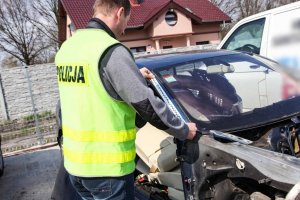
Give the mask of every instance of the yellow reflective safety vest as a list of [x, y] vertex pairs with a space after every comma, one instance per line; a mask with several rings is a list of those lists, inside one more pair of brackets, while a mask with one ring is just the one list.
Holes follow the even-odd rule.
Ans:
[[98, 29], [84, 29], [78, 31], [63, 44], [56, 56], [55, 61], [57, 68], [57, 76], [58, 80], [62, 115], [63, 145], [64, 163], [65, 167], [69, 173], [76, 176], [85, 177], [120, 176], [129, 174], [133, 172], [135, 168], [135, 140], [136, 136], [135, 119], [135, 112], [129, 105], [124, 102], [113, 99], [106, 91], [101, 81], [99, 74], [99, 61], [104, 51], [109, 47], [120, 42], [108, 35], [105, 31]]

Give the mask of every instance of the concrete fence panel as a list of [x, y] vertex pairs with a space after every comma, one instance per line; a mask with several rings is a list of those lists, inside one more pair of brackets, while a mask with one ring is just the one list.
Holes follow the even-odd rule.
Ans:
[[47, 111], [54, 112], [56, 104], [59, 98], [58, 87], [56, 76], [56, 68], [54, 64], [44, 64], [38, 65], [28, 66], [26, 74], [26, 69], [24, 66], [20, 67], [10, 68], [2, 68], [0, 74], [1, 74], [0, 93], [0, 104], [1, 108], [0, 112], [0, 120], [5, 120], [9, 119], [11, 120], [21, 118], [33, 114], [33, 108], [31, 100], [30, 91], [30, 87], [31, 89], [32, 95], [36, 110], [37, 113], [41, 113]]

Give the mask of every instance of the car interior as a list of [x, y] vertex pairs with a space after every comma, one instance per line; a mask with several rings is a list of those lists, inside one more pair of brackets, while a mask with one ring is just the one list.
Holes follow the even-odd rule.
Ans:
[[169, 91], [175, 99], [177, 99], [182, 106], [194, 119], [206, 122], [222, 117], [227, 117], [241, 113], [237, 106], [241, 100], [237, 94], [234, 87], [231, 84], [222, 74], [216, 73], [207, 73], [207, 69], [200, 69], [194, 66], [192, 62], [193, 69], [187, 70], [191, 67], [185, 67], [188, 65], [183, 65], [180, 71], [180, 67], [175, 67], [165, 70], [157, 72], [163, 84]]
[[179, 164], [176, 160], [176, 145], [173, 141], [173, 137], [165, 132], [158, 129], [148, 123], [137, 132], [136, 145], [136, 150], [137, 154], [142, 161], [147, 165], [149, 171], [141, 172], [149, 175], [150, 180], [158, 180], [160, 184], [168, 186], [168, 192], [169, 198], [173, 200], [177, 200], [184, 199], [184, 195], [180, 169]]
[[[208, 120], [212, 120], [216, 117], [225, 116], [232, 116], [233, 114], [239, 114], [238, 110], [234, 110], [234, 106], [239, 100], [234, 88], [222, 75], [208, 74], [200, 71], [204, 71], [205, 70], [194, 70], [192, 77], [181, 75], [174, 75], [175, 82], [168, 84], [168, 86], [175, 96], [182, 104], [187, 105], [193, 105], [193, 109], [188, 112], [193, 113], [197, 112], [200, 114], [192, 117], [199, 119], [204, 115]], [[237, 113], [232, 112], [237, 111]]]

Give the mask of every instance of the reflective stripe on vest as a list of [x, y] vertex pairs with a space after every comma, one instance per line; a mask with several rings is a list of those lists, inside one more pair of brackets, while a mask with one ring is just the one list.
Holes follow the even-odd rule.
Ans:
[[57, 68], [57, 75], [59, 86], [61, 105], [64, 142], [63, 149], [65, 167], [70, 174], [83, 177], [122, 176], [133, 172], [135, 167], [134, 161], [135, 157], [135, 139], [136, 135], [135, 122], [135, 111], [128, 105], [124, 102], [114, 100], [107, 93], [101, 82], [99, 75], [98, 63], [104, 51], [111, 46], [119, 42], [111, 37], [104, 31], [96, 29], [86, 29], [84, 30], [79, 30], [63, 44], [56, 56], [55, 61]]

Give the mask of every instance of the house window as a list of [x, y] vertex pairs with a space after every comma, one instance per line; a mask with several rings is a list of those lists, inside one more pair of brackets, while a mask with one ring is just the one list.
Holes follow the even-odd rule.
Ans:
[[134, 47], [130, 48], [131, 52], [134, 53], [145, 52], [146, 50], [146, 46], [142, 46], [138, 47]]
[[163, 49], [170, 49], [174, 47], [171, 45], [167, 45], [169, 46], [163, 46]]
[[173, 9], [172, 9], [168, 11], [165, 16], [165, 20], [167, 24], [171, 26], [175, 26], [177, 23], [177, 19], [178, 21], [177, 15], [174, 11]]
[[202, 45], [209, 44], [209, 41], [199, 41], [201, 42], [196, 42], [196, 45]]

